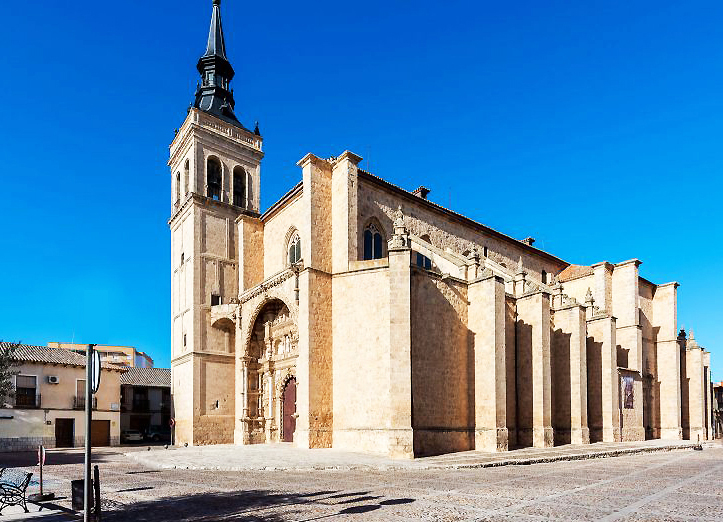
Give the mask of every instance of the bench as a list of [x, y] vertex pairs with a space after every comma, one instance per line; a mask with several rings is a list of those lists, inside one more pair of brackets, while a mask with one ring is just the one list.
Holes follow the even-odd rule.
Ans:
[[32, 474], [21, 470], [10, 468], [0, 468], [0, 516], [5, 507], [16, 505], [21, 505], [24, 509], [27, 514], [28, 512], [25, 496]]

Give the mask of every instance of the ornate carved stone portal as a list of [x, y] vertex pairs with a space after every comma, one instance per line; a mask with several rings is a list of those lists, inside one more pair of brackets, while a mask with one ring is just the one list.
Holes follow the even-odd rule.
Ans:
[[246, 434], [244, 439], [250, 443], [278, 442], [282, 438], [281, 428], [284, 405], [282, 399], [285, 384], [296, 375], [296, 361], [298, 357], [298, 329], [285, 303], [277, 299], [271, 299], [259, 311], [252, 328], [244, 359], [243, 375], [245, 383], [245, 403], [244, 414]]

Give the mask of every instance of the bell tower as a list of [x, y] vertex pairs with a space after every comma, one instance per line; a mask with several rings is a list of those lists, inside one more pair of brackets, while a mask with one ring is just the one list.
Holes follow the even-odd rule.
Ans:
[[230, 85], [235, 73], [227, 57], [221, 19], [220, 0], [213, 0], [210, 26], [206, 49], [196, 65], [200, 76], [193, 104], [170, 146], [171, 194], [171, 271], [172, 287], [171, 334], [172, 387], [177, 444], [233, 443], [234, 415], [234, 367], [235, 329], [233, 324], [215, 319], [219, 311], [238, 297], [238, 252], [236, 219], [243, 214], [259, 216], [260, 163], [263, 157], [263, 141], [257, 126], [254, 131], [248, 130], [237, 117], [233, 90]]

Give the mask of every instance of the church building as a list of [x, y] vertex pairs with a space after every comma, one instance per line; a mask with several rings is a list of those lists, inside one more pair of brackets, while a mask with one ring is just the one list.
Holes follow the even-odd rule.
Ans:
[[347, 150], [327, 159], [310, 153], [299, 160], [300, 182], [266, 210], [260, 208], [263, 137], [238, 121], [231, 84], [235, 72], [226, 54], [219, 0], [213, 0], [209, 42], [197, 65], [201, 78], [194, 102], [170, 146], [171, 195], [172, 379], [176, 445], [290, 443], [303, 448], [337, 448], [406, 458], [466, 450], [501, 451], [520, 447], [652, 439], [706, 439], [712, 436], [712, 396], [709, 353], [677, 326], [677, 282], [654, 283], [641, 276], [639, 259], [578, 266], [535, 247], [533, 238], [515, 239], [432, 202], [424, 186], [410, 192], [360, 168], [361, 157]]

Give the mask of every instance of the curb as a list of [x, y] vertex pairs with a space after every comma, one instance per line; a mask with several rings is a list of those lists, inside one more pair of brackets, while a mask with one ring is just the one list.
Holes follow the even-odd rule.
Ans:
[[666, 452], [698, 449], [698, 445], [694, 443], [649, 447], [627, 448], [604, 451], [545, 457], [517, 458], [466, 464], [444, 464], [394, 465], [324, 465], [275, 467], [271, 466], [254, 468], [234, 466], [193, 466], [166, 464], [160, 464], [148, 458], [145, 453], [137, 452], [124, 453], [124, 455], [140, 463], [155, 469], [164, 470], [178, 469], [191, 470], [228, 471], [238, 472], [251, 471], [340, 471], [371, 470], [394, 471], [425, 471], [439, 469], [471, 469], [527, 465], [565, 461], [587, 460], [661, 452]]

